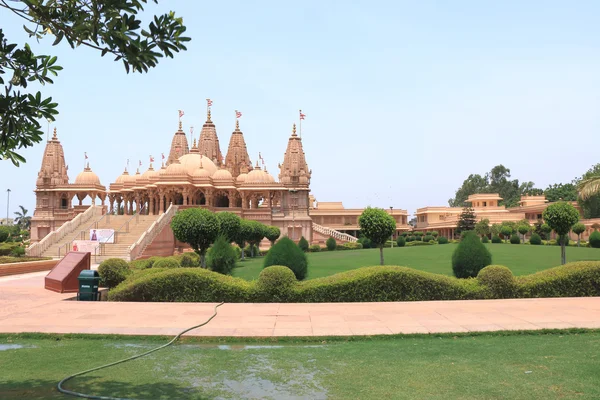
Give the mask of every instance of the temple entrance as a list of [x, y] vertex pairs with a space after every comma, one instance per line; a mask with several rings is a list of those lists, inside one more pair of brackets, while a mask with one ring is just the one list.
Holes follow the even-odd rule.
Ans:
[[223, 194], [220, 194], [215, 197], [215, 207], [226, 208], [230, 207], [229, 206], [229, 199], [227, 195]]
[[183, 195], [180, 193], [175, 193], [173, 199], [173, 204], [176, 205], [183, 205]]
[[206, 205], [206, 199], [204, 193], [200, 191], [201, 192], [197, 192], [194, 197], [194, 204], [197, 205]]

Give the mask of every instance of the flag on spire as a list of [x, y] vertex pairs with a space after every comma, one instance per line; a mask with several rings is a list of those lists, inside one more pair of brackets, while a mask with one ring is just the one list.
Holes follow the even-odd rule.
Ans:
[[206, 100], [207, 102], [207, 106], [210, 107], [212, 106], [213, 102], [211, 99], [207, 98]]
[[237, 110], [235, 110], [236, 114], [236, 118], [240, 118], [242, 115], [242, 113]]
[[165, 158], [164, 153], [161, 153], [162, 159], [163, 161]]
[[303, 111], [299, 110], [300, 120], [304, 120], [306, 115], [301, 112]]
[[143, 166], [142, 165], [142, 161], [140, 159], [139, 161], [139, 167]]
[[154, 158], [151, 154], [149, 157], [151, 163], [154, 162]]
[[180, 119], [183, 115], [184, 117], [184, 111], [182, 110], [178, 110], [179, 116]]
[[87, 152], [84, 152], [84, 156], [86, 160], [88, 159]]

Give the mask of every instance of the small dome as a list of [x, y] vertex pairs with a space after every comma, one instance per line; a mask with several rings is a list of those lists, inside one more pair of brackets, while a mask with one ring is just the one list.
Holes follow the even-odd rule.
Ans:
[[101, 185], [99, 177], [93, 172], [89, 166], [89, 162], [87, 166], [84, 170], [84, 171], [78, 174], [75, 180], [75, 184], [86, 185]]
[[124, 183], [126, 178], [130, 176], [129, 175], [127, 169], [125, 168], [124, 172], [116, 179], [115, 183], [120, 184]]
[[176, 160], [176, 161], [170, 164], [166, 169], [164, 175], [167, 176], [178, 176], [187, 175], [187, 171], [184, 165], [183, 165], [178, 161], [180, 160]]
[[255, 167], [252, 171], [249, 172], [245, 181], [245, 183], [266, 183], [268, 182], [268, 178], [266, 173], [259, 167]]
[[230, 172], [226, 169], [218, 169], [212, 176], [213, 180], [225, 181], [228, 180], [233, 180], [233, 178]]
[[157, 179], [159, 175], [159, 171], [154, 170], [152, 165], [151, 163], [147, 171], [144, 172], [144, 174], [142, 174], [142, 178], [145, 179], [149, 180], [153, 180]]
[[135, 184], [136, 181], [138, 176], [140, 176], [138, 171], [135, 175], [123, 174], [124, 175], [122, 183], [125, 184]]
[[266, 170], [266, 167], [264, 171], [264, 172], [267, 178], [267, 181], [271, 183], [275, 183], [276, 182], [274, 177]]
[[187, 173], [191, 174], [197, 169], [201, 166], [208, 171], [211, 176], [217, 171], [217, 167], [214, 162], [209, 159], [209, 158], [198, 153], [189, 153], [179, 158], [179, 162], [186, 168]]
[[242, 183], [246, 181], [248, 174], [246, 173], [242, 173], [237, 177], [236, 182], [238, 183]]
[[203, 168], [198, 168], [193, 172], [192, 177], [193, 178], [209, 178], [210, 176], [210, 172], [207, 170]]

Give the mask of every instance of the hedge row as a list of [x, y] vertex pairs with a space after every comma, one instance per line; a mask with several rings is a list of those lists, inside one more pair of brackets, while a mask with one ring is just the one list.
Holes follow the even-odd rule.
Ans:
[[[600, 296], [600, 260], [571, 263], [527, 276], [514, 277], [508, 268], [500, 266], [489, 266], [481, 270], [477, 278], [463, 279], [420, 271], [404, 267], [392, 266], [365, 267], [326, 277], [300, 282], [292, 281], [281, 267], [271, 267], [264, 270], [257, 281], [248, 281], [197, 268], [157, 269], [137, 271], [108, 293], [110, 301], [190, 302], [359, 302], [404, 301], [550, 297]], [[268, 273], [272, 268], [278, 269]]]

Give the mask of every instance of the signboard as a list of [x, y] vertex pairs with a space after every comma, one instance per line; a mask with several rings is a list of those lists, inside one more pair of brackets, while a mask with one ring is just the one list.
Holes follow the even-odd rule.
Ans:
[[88, 252], [92, 254], [93, 255], [100, 251], [99, 250], [100, 242], [96, 241], [86, 240], [76, 240], [72, 242], [72, 251], [77, 252]]
[[91, 229], [90, 232], [90, 236], [89, 236], [91, 241], [96, 241], [104, 243], [114, 243], [115, 238], [114, 231], [113, 229]]

